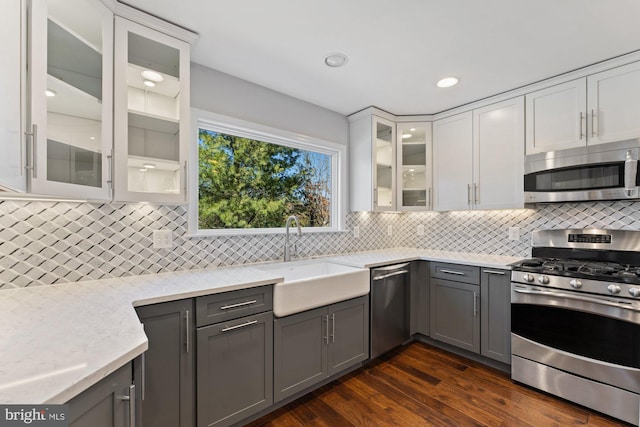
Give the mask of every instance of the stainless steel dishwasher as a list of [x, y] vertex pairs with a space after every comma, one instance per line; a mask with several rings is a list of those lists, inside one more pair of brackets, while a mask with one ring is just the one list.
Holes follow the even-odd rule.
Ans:
[[409, 263], [403, 263], [394, 265], [376, 268], [371, 270], [371, 291], [370, 295], [371, 301], [371, 333], [370, 338], [371, 348], [370, 355], [372, 359], [410, 340], [409, 317]]

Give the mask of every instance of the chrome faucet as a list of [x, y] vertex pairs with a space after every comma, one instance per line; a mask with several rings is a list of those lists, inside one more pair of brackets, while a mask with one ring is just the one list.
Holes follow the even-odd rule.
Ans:
[[[286, 262], [291, 261], [291, 248], [289, 228], [294, 221], [297, 226], [298, 231], [297, 232], [298, 236], [302, 236], [302, 232], [298, 218], [293, 215], [287, 219], [286, 224], [286, 234], [284, 252], [284, 261]], [[297, 252], [297, 247], [295, 251]]]

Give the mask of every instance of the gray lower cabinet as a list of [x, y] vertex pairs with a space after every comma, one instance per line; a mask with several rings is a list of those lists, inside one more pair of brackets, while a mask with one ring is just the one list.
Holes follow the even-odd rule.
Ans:
[[491, 269], [483, 268], [481, 274], [481, 355], [509, 364], [511, 359], [510, 338], [510, 272], [506, 270]]
[[273, 313], [270, 311], [224, 322], [197, 328], [197, 423], [198, 427], [213, 426], [226, 426], [242, 420], [272, 405], [273, 399]]
[[429, 291], [429, 261], [413, 261], [411, 266], [410, 275], [411, 301], [411, 314], [410, 331], [411, 335], [418, 333], [428, 336], [430, 332], [429, 329], [430, 296]]
[[195, 348], [194, 344], [193, 299], [187, 299], [140, 307], [136, 308], [149, 342], [149, 348], [143, 355], [134, 361], [134, 375], [139, 391], [138, 397], [139, 407], [137, 425], [144, 427], [193, 427], [195, 418], [194, 379], [194, 366]]
[[479, 284], [480, 280], [479, 268], [465, 265], [431, 262], [430, 267], [430, 332], [431, 338], [474, 352], [480, 353], [480, 313], [479, 300], [480, 288]]
[[304, 390], [328, 377], [367, 359], [369, 346], [369, 296], [365, 296], [277, 319], [274, 322], [274, 401], [278, 401]]
[[69, 410], [69, 427], [134, 427], [132, 416], [135, 412], [131, 412], [130, 404], [134, 404], [135, 398], [131, 395], [135, 392], [132, 383], [132, 363], [127, 364], [68, 402]]

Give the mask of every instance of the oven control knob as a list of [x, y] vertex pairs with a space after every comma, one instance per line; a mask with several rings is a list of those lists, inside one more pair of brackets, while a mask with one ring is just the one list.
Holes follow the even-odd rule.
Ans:
[[611, 294], [618, 294], [622, 291], [621, 290], [620, 286], [613, 284], [612, 284], [608, 286], [607, 289]]
[[573, 289], [578, 289], [582, 288], [583, 284], [582, 284], [581, 280], [577, 279], [571, 279], [569, 283], [571, 287], [575, 288]]
[[535, 279], [533, 275], [528, 273], [523, 276], [524, 281], [529, 282], [533, 282]]
[[541, 284], [548, 284], [549, 282], [549, 278], [546, 276], [539, 276], [538, 278], [538, 282]]
[[628, 291], [631, 296], [636, 297], [640, 297], [640, 289], [633, 287], [628, 290]]

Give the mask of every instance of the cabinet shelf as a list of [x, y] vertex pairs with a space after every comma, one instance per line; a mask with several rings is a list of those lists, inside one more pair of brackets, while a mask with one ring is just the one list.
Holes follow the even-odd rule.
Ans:
[[175, 119], [129, 109], [129, 115], [128, 113], [129, 126], [159, 132], [175, 135], [179, 133], [179, 121]]
[[178, 161], [173, 161], [169, 160], [150, 157], [130, 155], [128, 157], [128, 166], [136, 168], [145, 168], [145, 164], [151, 164], [155, 166], [152, 170], [175, 172], [180, 169], [180, 165]]

